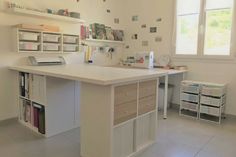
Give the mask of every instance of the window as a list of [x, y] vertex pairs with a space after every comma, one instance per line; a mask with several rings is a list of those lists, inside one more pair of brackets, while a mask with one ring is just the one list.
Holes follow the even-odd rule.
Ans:
[[233, 14], [233, 0], [177, 0], [176, 22], [175, 35], [176, 43], [175, 50], [175, 54], [180, 55], [190, 55], [221, 56], [230, 56], [231, 38], [231, 34]]

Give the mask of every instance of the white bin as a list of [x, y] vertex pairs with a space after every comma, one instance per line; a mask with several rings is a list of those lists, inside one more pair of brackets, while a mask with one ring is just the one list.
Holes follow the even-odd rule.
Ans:
[[[165, 83], [164, 85], [163, 83], [159, 85], [158, 102], [158, 108], [159, 110], [163, 110], [164, 108], [164, 99], [165, 87]], [[169, 84], [168, 87], [168, 101], [167, 106], [169, 109], [172, 100], [173, 94], [173, 90], [174, 86]]]

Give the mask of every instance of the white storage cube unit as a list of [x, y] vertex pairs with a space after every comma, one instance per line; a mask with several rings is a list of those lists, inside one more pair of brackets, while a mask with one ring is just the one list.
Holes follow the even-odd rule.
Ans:
[[32, 52], [51, 53], [66, 53], [79, 52], [79, 35], [71, 34], [64, 34], [56, 32], [48, 32], [31, 30], [27, 29], [23, 29], [15, 28], [14, 31], [14, 41], [13, 39], [14, 45], [14, 50], [17, 52], [29, 52], [34, 51]]
[[19, 50], [24, 51], [39, 51], [40, 49], [40, 44], [39, 43], [29, 42], [20, 42], [19, 45]]
[[[48, 77], [34, 74], [29, 74], [30, 78], [28, 83], [30, 91], [29, 98], [23, 97], [21, 89], [19, 95], [19, 121], [24, 125], [32, 130], [38, 134], [46, 137], [50, 137], [57, 134], [79, 127], [79, 119], [77, 118], [79, 113], [78, 104], [77, 98], [74, 92], [78, 92], [77, 90], [75, 81], [68, 80], [57, 78]], [[40, 119], [44, 121], [42, 124], [42, 128], [36, 128], [39, 126], [35, 126], [35, 117], [41, 113], [36, 113], [33, 106], [41, 106], [43, 109], [43, 114], [40, 115], [38, 121]], [[19, 80], [20, 88], [22, 85], [22, 77], [21, 79], [22, 73], [19, 76]], [[28, 102], [26, 105], [23, 105], [23, 101]]]
[[31, 32], [23, 31], [19, 31], [19, 40], [23, 41], [21, 40], [26, 41], [39, 41], [39, 39], [40, 33], [36, 32]]
[[59, 43], [60, 41], [60, 39], [61, 35], [59, 34], [54, 34], [44, 33], [43, 36], [43, 42], [50, 42]]

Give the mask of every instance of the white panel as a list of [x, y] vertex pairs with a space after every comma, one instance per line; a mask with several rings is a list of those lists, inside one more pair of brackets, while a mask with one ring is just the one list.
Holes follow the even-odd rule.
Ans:
[[156, 131], [156, 112], [155, 112], [153, 113], [152, 113], [142, 117], [139, 117], [137, 120], [137, 126], [136, 143], [137, 149], [141, 149], [154, 141], [155, 141], [156, 135], [155, 137]]
[[31, 99], [36, 102], [43, 105], [46, 105], [46, 80], [44, 76], [38, 75], [32, 75], [32, 95]]
[[45, 112], [46, 119], [46, 136], [50, 136], [67, 131], [76, 127], [75, 122], [75, 82], [70, 80], [66, 80], [57, 78], [47, 77], [47, 102], [48, 104], [45, 109], [46, 113]]
[[125, 124], [121, 126], [114, 128], [113, 141], [113, 157], [126, 157], [133, 153], [133, 148], [134, 134], [134, 122], [132, 121], [130, 122]]

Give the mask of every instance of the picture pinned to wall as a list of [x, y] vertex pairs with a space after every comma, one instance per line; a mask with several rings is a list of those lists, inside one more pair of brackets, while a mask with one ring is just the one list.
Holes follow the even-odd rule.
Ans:
[[119, 24], [120, 21], [119, 18], [114, 18], [114, 22], [115, 24]]
[[161, 22], [162, 20], [162, 18], [158, 18], [157, 17], [156, 22]]
[[146, 28], [147, 26], [148, 25], [145, 24], [141, 25], [141, 28]]
[[138, 34], [133, 34], [131, 38], [134, 40], [137, 40], [138, 38]]
[[111, 10], [109, 9], [105, 10], [108, 12], [106, 13], [111, 13]]
[[106, 0], [103, 0], [103, 2], [106, 2]]
[[138, 21], [138, 16], [136, 15], [134, 16], [132, 16], [132, 21], [134, 22]]
[[142, 41], [142, 46], [146, 47], [147, 45], [148, 47], [149, 42], [147, 41]]
[[162, 37], [160, 36], [156, 36], [155, 38], [155, 42], [161, 42], [162, 41]]
[[125, 48], [128, 49], [131, 47], [128, 45], [126, 45]]
[[150, 27], [150, 33], [156, 33], [157, 31], [157, 27]]

